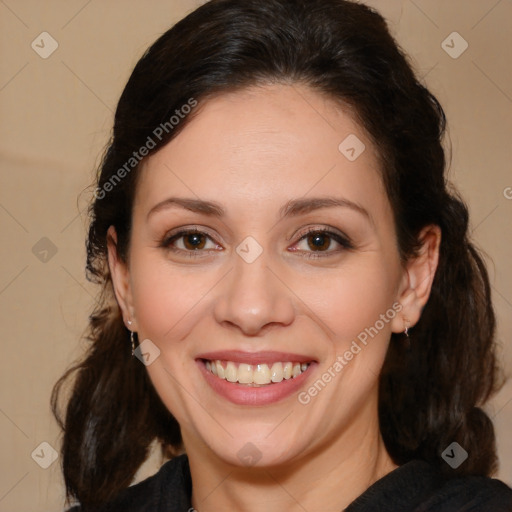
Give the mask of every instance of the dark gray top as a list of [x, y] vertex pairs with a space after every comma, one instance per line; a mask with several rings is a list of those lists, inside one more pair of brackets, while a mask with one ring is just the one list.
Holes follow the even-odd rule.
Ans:
[[[512, 512], [512, 489], [499, 480], [486, 477], [470, 476], [450, 478], [443, 477], [434, 467], [425, 461], [413, 460], [399, 467], [386, 475], [371, 486], [342, 512], [508, 512]], [[188, 459], [185, 454], [165, 463], [157, 473], [145, 480], [122, 491], [116, 501], [89, 512], [193, 512], [190, 499], [192, 488]], [[78, 507], [74, 507], [68, 512], [87, 512]]]

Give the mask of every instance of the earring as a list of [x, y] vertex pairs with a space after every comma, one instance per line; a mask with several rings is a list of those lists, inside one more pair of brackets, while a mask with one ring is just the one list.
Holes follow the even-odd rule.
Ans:
[[405, 339], [403, 340], [403, 344], [407, 351], [408, 351], [411, 349], [411, 345], [409, 333], [409, 322], [406, 320], [404, 320], [405, 327], [403, 332], [405, 335]]
[[132, 331], [130, 331], [131, 350], [131, 355], [134, 356], [135, 350], [135, 340], [134, 342], [135, 333]]
[[[135, 332], [130, 330], [130, 336], [131, 348], [131, 352], [132, 356], [134, 356], [135, 348], [135, 342], [134, 338], [135, 338]], [[132, 325], [132, 321], [131, 320], [127, 320], [127, 324], [130, 326]]]
[[404, 318], [404, 330], [403, 332], [407, 338], [409, 338], [409, 334], [408, 332], [409, 326], [409, 322], [408, 320]]

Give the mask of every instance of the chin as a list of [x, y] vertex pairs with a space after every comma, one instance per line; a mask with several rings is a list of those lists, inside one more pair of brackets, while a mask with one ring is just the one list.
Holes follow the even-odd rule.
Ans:
[[272, 432], [267, 423], [262, 427], [256, 423], [250, 425], [242, 424], [230, 429], [230, 437], [227, 433], [221, 438], [211, 436], [207, 434], [203, 439], [204, 443], [208, 445], [216, 457], [233, 466], [261, 468], [285, 465], [300, 457], [311, 443], [305, 439], [298, 439], [298, 432], [292, 432], [283, 425], [281, 432], [262, 435], [262, 432]]

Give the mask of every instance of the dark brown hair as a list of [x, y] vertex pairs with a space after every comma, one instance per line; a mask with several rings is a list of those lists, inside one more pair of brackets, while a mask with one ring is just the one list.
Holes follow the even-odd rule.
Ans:
[[[99, 170], [96, 195], [90, 209], [91, 220], [87, 248], [87, 276], [102, 286], [100, 302], [90, 319], [90, 345], [84, 359], [68, 371], [57, 383], [52, 398], [53, 410], [64, 431], [62, 458], [68, 497], [77, 498], [85, 507], [107, 501], [130, 483], [155, 439], [166, 448], [181, 449], [180, 426], [161, 402], [142, 364], [131, 356], [129, 336], [114, 298], [107, 260], [107, 229], [116, 226], [119, 257], [127, 260], [137, 168], [125, 166], [151, 135], [155, 144], [151, 154], [173, 139], [193, 117], [194, 112], [156, 138], [155, 131], [192, 100], [202, 103], [211, 95], [264, 83], [302, 83], [348, 107], [374, 143], [381, 160], [381, 170], [394, 213], [399, 251], [404, 262], [415, 255], [419, 245], [418, 234], [425, 225], [436, 224], [443, 230], [439, 264], [430, 298], [417, 325], [410, 332], [411, 349], [404, 348], [403, 335], [393, 335], [380, 380], [380, 425], [387, 449], [398, 465], [416, 457], [438, 465], [441, 471], [457, 474], [488, 475], [497, 467], [493, 424], [480, 407], [498, 387], [494, 340], [495, 326], [488, 276], [482, 259], [468, 238], [468, 210], [456, 193], [448, 189], [442, 140], [446, 121], [440, 104], [415, 76], [380, 15], [364, 5], [342, 0], [212, 0], [194, 11], [158, 39], [137, 63], [118, 103], [112, 136]], [[471, 455], [456, 471], [440, 460], [441, 452], [455, 440]], [[74, 378], [64, 418], [58, 414], [59, 397], [70, 376]], [[122, 179], [114, 179], [123, 167]]]

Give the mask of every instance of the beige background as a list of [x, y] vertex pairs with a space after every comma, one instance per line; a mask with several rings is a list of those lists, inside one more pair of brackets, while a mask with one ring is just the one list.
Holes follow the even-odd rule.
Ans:
[[[0, 512], [37, 512], [62, 510], [63, 491], [58, 461], [43, 470], [30, 455], [44, 441], [57, 449], [60, 435], [49, 411], [49, 395], [53, 384], [65, 369], [81, 352], [80, 336], [86, 325], [95, 290], [84, 278], [85, 202], [76, 198], [90, 183], [103, 146], [107, 141], [117, 100], [130, 71], [147, 46], [177, 20], [200, 3], [189, 0], [120, 1], [76, 0], [0, 0], [0, 227], [1, 231], [0, 302], [1, 371], [0, 378]], [[473, 236], [494, 261], [491, 271], [503, 361], [512, 370], [512, 247], [510, 230], [512, 210], [512, 63], [512, 2], [508, 0], [375, 0], [370, 2], [388, 18], [393, 31], [429, 87], [437, 94], [447, 112], [452, 152], [451, 175], [471, 206]], [[512, 383], [494, 399], [489, 409], [497, 427], [501, 465], [499, 476], [512, 485]], [[42, 31], [48, 31], [60, 46], [48, 59], [42, 59], [30, 46]], [[470, 44], [467, 50], [455, 60], [440, 45], [455, 30]], [[33, 458], [46, 461], [50, 448], [37, 449]], [[39, 242], [39, 251], [32, 247], [46, 236], [58, 251], [53, 255], [48, 241]], [[148, 464], [140, 477], [154, 470], [155, 462]], [[452, 52], [460, 49], [461, 40], [454, 40]]]

